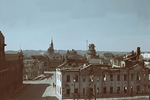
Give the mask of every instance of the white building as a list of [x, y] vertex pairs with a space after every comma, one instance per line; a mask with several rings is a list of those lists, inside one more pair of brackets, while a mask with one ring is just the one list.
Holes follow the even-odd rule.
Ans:
[[61, 65], [56, 69], [56, 91], [57, 95], [60, 100], [65, 99], [81, 98], [84, 99], [90, 98], [115, 97], [130, 96], [147, 94], [149, 93], [150, 79], [149, 69], [143, 66], [141, 62], [137, 62], [137, 64], [133, 66], [129, 66], [117, 68], [114, 68], [110, 66], [106, 65], [97, 65], [87, 64], [87, 65], [80, 62], [79, 61], [71, 62], [68, 61]]

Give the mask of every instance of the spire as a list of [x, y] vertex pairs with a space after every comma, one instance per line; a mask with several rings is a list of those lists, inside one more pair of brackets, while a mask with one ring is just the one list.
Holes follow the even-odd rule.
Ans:
[[53, 40], [52, 36], [51, 38], [51, 42], [50, 46], [48, 50], [49, 54], [50, 54], [54, 53]]
[[51, 49], [53, 49], [53, 37], [51, 37]]
[[53, 37], [51, 37], [51, 43], [53, 43]]

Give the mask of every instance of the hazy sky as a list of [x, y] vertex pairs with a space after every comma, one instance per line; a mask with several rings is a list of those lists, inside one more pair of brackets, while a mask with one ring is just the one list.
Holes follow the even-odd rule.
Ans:
[[94, 43], [97, 51], [127, 51], [136, 50], [136, 46], [140, 46], [142, 51], [150, 51], [150, 0], [0, 0], [0, 29], [5, 36], [5, 40], [7, 45], [6, 50], [20, 50], [20, 43], [22, 49], [47, 50], [49, 46], [52, 36], [54, 41], [54, 47], [57, 51], [58, 49], [69, 50], [73, 49], [80, 50], [86, 50], [86, 40], [88, 40], [88, 43]]

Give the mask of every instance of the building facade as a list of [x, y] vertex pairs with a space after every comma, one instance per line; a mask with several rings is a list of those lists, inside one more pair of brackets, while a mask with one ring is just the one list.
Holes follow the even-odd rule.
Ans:
[[56, 92], [58, 96], [59, 99], [69, 99], [78, 98], [87, 99], [91, 98], [116, 97], [131, 96], [147, 94], [149, 93], [150, 78], [149, 69], [144, 67], [144, 66], [139, 63], [138, 64], [129, 68], [128, 67], [124, 68], [113, 68], [109, 66], [99, 65], [79, 65], [75, 67], [74, 65], [70, 65], [66, 64], [63, 65], [59, 68], [57, 68], [56, 73]]
[[4, 39], [5, 41], [5, 39], [4, 35], [3, 35], [0, 30], [0, 100], [5, 100], [6, 97], [15, 90], [22, 85], [23, 79], [23, 56], [22, 51], [20, 51], [16, 54], [5, 54], [5, 49], [4, 49], [6, 45]]
[[138, 47], [137, 53], [133, 56], [129, 56], [125, 58], [124, 57], [119, 61], [124, 61], [124, 66], [116, 65], [120, 67], [114, 67], [109, 65], [99, 64], [92, 64], [86, 61], [81, 60], [69, 60], [69, 59], [64, 63], [57, 67], [56, 72], [56, 93], [58, 97], [60, 100], [65, 99], [80, 99], [78, 98], [87, 99], [97, 98], [114, 97], [121, 97], [130, 96], [143, 95], [147, 95], [149, 94], [150, 80], [150, 69], [144, 65], [144, 64], [143, 60], [139, 57], [140, 55], [140, 50]]

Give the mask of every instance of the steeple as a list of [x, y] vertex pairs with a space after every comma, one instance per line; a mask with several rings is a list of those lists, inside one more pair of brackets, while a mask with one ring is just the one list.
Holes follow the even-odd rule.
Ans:
[[51, 47], [53, 50], [53, 38], [51, 38]]
[[50, 46], [48, 50], [49, 55], [50, 54], [54, 53], [53, 40], [53, 38], [51, 38], [51, 42]]

